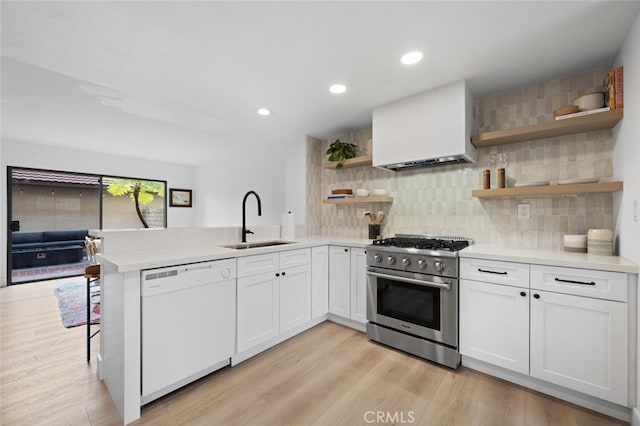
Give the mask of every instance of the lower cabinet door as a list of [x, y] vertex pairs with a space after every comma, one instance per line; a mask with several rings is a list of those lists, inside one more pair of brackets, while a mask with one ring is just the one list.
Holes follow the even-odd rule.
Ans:
[[532, 290], [531, 307], [531, 376], [609, 401], [626, 406], [628, 402], [628, 316], [626, 303]]
[[350, 318], [350, 281], [351, 277], [350, 254], [350, 248], [339, 246], [329, 246], [329, 313], [337, 315], [346, 318]]
[[366, 250], [359, 248], [351, 248], [351, 253], [350, 270], [351, 274], [350, 285], [350, 318], [355, 321], [365, 324], [367, 321], [367, 314], [366, 309], [367, 297], [366, 293], [367, 289]]
[[311, 272], [310, 265], [306, 265], [287, 269], [280, 272], [279, 293], [279, 308], [280, 306], [279, 324], [280, 334], [292, 329], [311, 320]]
[[460, 351], [463, 355], [524, 374], [529, 374], [529, 289], [467, 280], [460, 280]]
[[253, 276], [237, 279], [237, 353], [242, 352], [256, 345], [275, 337], [279, 334], [279, 279], [273, 271]]
[[312, 247], [312, 253], [311, 272], [312, 276], [311, 280], [312, 292], [312, 318], [317, 318], [328, 313], [329, 307], [329, 251], [328, 246]]

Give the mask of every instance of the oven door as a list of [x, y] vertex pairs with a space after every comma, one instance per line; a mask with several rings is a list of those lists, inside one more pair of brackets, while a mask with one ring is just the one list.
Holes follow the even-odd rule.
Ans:
[[371, 322], [457, 348], [458, 342], [458, 279], [398, 271], [392, 271], [368, 266], [367, 273], [367, 319]]

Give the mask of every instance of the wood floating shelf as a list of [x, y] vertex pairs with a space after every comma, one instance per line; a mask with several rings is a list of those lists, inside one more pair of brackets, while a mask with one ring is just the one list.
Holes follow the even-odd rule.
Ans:
[[350, 198], [330, 199], [324, 199], [323, 202], [325, 204], [355, 204], [378, 203], [393, 203], [393, 197], [385, 196], [370, 196], [368, 197], [354, 197]]
[[508, 188], [484, 189], [472, 190], [472, 196], [478, 198], [520, 197], [535, 196], [547, 196], [590, 193], [608, 193], [619, 192], [623, 190], [623, 182], [617, 181], [615, 182], [609, 182], [584, 184], [569, 184], [545, 186], [516, 187]]
[[[343, 161], [343, 168], [348, 168], [362, 166], [372, 166], [372, 155], [367, 156], [362, 156], [356, 157], [349, 159]], [[330, 162], [326, 161], [321, 164], [324, 169], [331, 169], [336, 170], [336, 165], [340, 162]]]
[[587, 115], [535, 124], [517, 128], [500, 130], [482, 133], [472, 136], [472, 144], [478, 148], [514, 143], [533, 140], [567, 135], [597, 130], [609, 129], [614, 127], [623, 117], [623, 108]]

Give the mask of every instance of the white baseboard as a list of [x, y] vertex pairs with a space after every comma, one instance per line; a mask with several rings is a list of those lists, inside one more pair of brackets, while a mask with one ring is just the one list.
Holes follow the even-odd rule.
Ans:
[[634, 426], [640, 426], [640, 410], [637, 408], [639, 407], [636, 407], [632, 409], [631, 421], [631, 425]]
[[479, 371], [502, 379], [528, 388], [563, 400], [618, 419], [627, 422], [631, 421], [632, 413], [632, 409], [562, 387], [515, 372], [464, 356], [462, 356], [462, 365], [471, 369]]
[[349, 327], [362, 332], [366, 332], [366, 324], [339, 316], [329, 313], [328, 316], [328, 320], [344, 326]]
[[97, 366], [97, 371], [96, 371], [98, 379], [102, 381], [104, 380], [103, 362], [102, 357], [100, 353], [98, 353], [96, 357], [97, 361], [96, 368]]

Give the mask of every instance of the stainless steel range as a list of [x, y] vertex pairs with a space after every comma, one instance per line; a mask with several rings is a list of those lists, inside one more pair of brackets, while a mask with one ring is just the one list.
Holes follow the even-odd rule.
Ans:
[[375, 241], [367, 247], [367, 334], [370, 339], [456, 369], [460, 360], [458, 348], [458, 251], [473, 243], [470, 237], [437, 237], [399, 234], [394, 237]]

